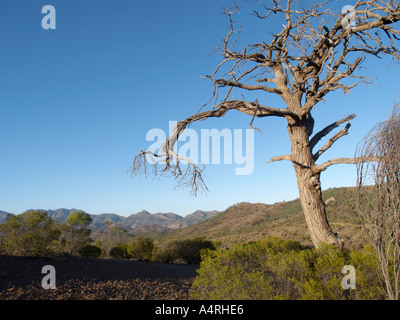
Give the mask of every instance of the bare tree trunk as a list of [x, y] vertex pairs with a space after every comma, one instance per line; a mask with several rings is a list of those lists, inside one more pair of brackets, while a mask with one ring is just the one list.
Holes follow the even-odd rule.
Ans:
[[328, 222], [325, 209], [325, 205], [323, 201], [320, 182], [320, 173], [313, 172], [315, 164], [309, 143], [309, 130], [303, 121], [299, 124], [288, 125], [288, 129], [291, 142], [291, 152], [292, 160], [296, 175], [298, 185], [299, 195], [305, 218], [312, 241], [317, 249], [321, 243], [330, 243], [338, 245], [341, 249], [343, 245], [342, 241], [334, 234]]

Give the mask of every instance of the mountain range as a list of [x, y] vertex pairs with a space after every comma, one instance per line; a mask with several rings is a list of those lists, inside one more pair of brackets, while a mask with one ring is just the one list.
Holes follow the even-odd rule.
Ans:
[[[90, 214], [92, 218], [91, 228], [97, 230], [104, 228], [106, 221], [113, 222], [116, 226], [131, 230], [137, 229], [144, 226], [153, 226], [153, 229], [157, 230], [166, 229], [166, 230], [183, 228], [198, 223], [215, 216], [220, 212], [218, 211], [206, 211], [198, 210], [190, 214], [183, 216], [170, 212], [166, 213], [155, 213], [153, 214], [145, 210], [143, 210], [137, 213], [132, 214], [126, 217], [112, 213], [94, 214]], [[49, 215], [52, 219], [61, 223], [65, 221], [70, 214], [79, 209], [67, 209], [62, 208], [54, 210], [47, 210], [39, 209], [42, 211], [47, 211]], [[4, 223], [7, 216], [10, 213], [0, 210], [0, 223]], [[26, 211], [31, 211], [31, 209]]]

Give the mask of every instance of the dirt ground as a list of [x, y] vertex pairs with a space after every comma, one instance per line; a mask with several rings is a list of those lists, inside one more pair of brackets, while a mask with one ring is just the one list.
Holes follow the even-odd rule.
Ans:
[[[94, 259], [68, 256], [53, 258], [36, 258], [5, 256], [0, 256], [0, 300], [144, 300], [185, 300], [190, 299], [189, 291], [196, 274], [197, 265], [160, 263], [123, 260]], [[40, 273], [45, 265], [53, 265], [56, 272], [56, 289], [43, 289], [41, 283], [46, 274]]]

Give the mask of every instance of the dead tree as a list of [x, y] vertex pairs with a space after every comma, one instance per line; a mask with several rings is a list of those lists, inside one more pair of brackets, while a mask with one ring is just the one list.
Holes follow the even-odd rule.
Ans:
[[[375, 126], [358, 147], [357, 154], [361, 159], [376, 156], [380, 157], [380, 162], [360, 162], [357, 166], [358, 195], [357, 200], [357, 210], [362, 224], [362, 228], [367, 239], [374, 248], [380, 263], [382, 277], [389, 300], [398, 300], [400, 296], [400, 193], [400, 103], [394, 109], [389, 119]], [[372, 183], [372, 192], [368, 193], [364, 188]]]
[[[367, 78], [356, 72], [367, 57], [379, 57], [384, 54], [390, 55], [397, 61], [400, 57], [396, 45], [400, 35], [399, 31], [395, 29], [395, 24], [400, 18], [399, 1], [358, 1], [351, 12], [334, 12], [329, 9], [329, 1], [311, 5], [305, 8], [302, 4], [289, 0], [285, 3], [281, 0], [273, 0], [270, 7], [261, 1], [255, 1], [261, 8], [253, 13], [256, 18], [266, 21], [272, 15], [280, 15], [284, 26], [279, 33], [271, 35], [269, 42], [261, 42], [247, 45], [240, 50], [236, 50], [240, 33], [236, 31], [233, 15], [238, 12], [238, 7], [223, 11], [229, 22], [229, 32], [216, 49], [223, 59], [211, 74], [204, 77], [210, 80], [213, 86], [213, 94], [209, 101], [192, 116], [178, 122], [172, 135], [164, 143], [163, 152], [156, 154], [144, 150], [134, 158], [133, 173], [147, 172], [146, 157], [165, 160], [160, 169], [158, 161], [154, 162], [155, 174], [170, 174], [182, 184], [191, 186], [195, 193], [201, 188], [206, 188], [202, 176], [202, 169], [188, 159], [179, 157], [172, 149], [181, 133], [192, 123], [214, 117], [223, 117], [228, 111], [235, 110], [251, 117], [250, 125], [252, 129], [255, 118], [276, 117], [285, 118], [291, 143], [291, 154], [274, 157], [269, 161], [287, 160], [292, 162], [296, 174], [300, 199], [312, 241], [317, 248], [320, 243], [332, 243], [342, 246], [342, 242], [332, 230], [327, 220], [324, 203], [321, 196], [320, 174], [334, 164], [355, 164], [360, 160], [356, 158], [337, 158], [318, 164], [317, 160], [339, 139], [347, 134], [354, 114], [333, 122], [317, 133], [313, 134], [314, 120], [311, 112], [317, 103], [322, 102], [331, 91], [342, 90], [347, 93], [359, 83], [368, 82]], [[230, 99], [233, 89], [260, 93], [259, 98], [251, 102], [244, 99]], [[270, 94], [279, 96], [285, 104], [285, 108], [266, 105], [261, 101], [267, 101]], [[346, 126], [329, 138], [321, 148], [315, 149], [319, 142], [342, 124]], [[180, 164], [183, 160], [189, 164], [183, 171]]]

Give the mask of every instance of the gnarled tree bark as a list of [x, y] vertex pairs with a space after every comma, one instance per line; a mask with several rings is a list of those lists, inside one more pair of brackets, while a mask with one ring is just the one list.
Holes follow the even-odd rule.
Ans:
[[291, 143], [291, 157], [297, 180], [300, 201], [302, 206], [305, 218], [311, 238], [314, 244], [325, 243], [335, 244], [342, 248], [342, 242], [332, 230], [327, 219], [325, 208], [325, 203], [323, 202], [320, 178], [320, 173], [314, 171], [315, 163], [309, 141], [309, 131], [306, 124], [302, 122], [288, 125], [288, 130]]

